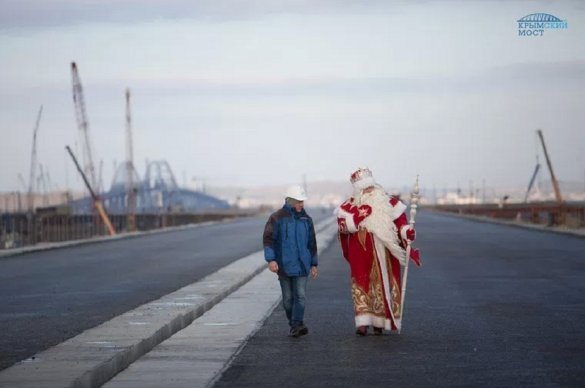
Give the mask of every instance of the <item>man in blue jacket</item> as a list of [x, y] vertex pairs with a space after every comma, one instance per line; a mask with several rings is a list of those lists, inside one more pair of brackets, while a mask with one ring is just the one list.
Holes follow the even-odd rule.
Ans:
[[270, 216], [266, 224], [263, 235], [264, 255], [270, 270], [278, 275], [282, 293], [283, 305], [290, 327], [290, 336], [297, 337], [308, 334], [308, 330], [303, 321], [305, 306], [305, 292], [309, 272], [313, 278], [317, 277], [318, 257], [314, 226], [311, 218], [304, 209], [304, 202], [307, 198], [305, 191], [301, 186], [296, 185], [288, 188], [284, 206]]

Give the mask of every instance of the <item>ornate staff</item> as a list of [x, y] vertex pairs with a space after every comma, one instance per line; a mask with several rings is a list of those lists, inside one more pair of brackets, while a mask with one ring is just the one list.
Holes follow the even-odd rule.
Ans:
[[[400, 318], [402, 322], [404, 314], [404, 305], [406, 289], [408, 273], [409, 264], [411, 253], [411, 241], [407, 239], [406, 256], [406, 262], [403, 273], [402, 280], [401, 300], [400, 309]], [[418, 174], [416, 180], [412, 193], [411, 191], [410, 206], [410, 217], [409, 222], [410, 226], [414, 229], [416, 213], [417, 213], [418, 202], [420, 197], [419, 194], [419, 180]], [[418, 261], [418, 250], [415, 250], [415, 255]], [[402, 326], [402, 325], [397, 329], [399, 334]]]

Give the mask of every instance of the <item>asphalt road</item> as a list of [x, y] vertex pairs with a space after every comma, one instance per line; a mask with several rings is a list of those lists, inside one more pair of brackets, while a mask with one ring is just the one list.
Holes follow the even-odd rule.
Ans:
[[[29, 357], [114, 317], [183, 287], [204, 277], [235, 260], [262, 249], [261, 236], [267, 216], [238, 220], [190, 229], [173, 231], [99, 243], [31, 253], [0, 259], [0, 370]], [[319, 212], [312, 215], [316, 223], [327, 214]]]
[[530, 386], [585, 386], [585, 239], [500, 225], [478, 222], [430, 213], [419, 212], [416, 245], [422, 249], [423, 268], [410, 268], [402, 334], [360, 337], [355, 336], [349, 285], [349, 269], [336, 243], [320, 256], [320, 277], [308, 285], [305, 321], [310, 330], [310, 335], [296, 339], [287, 337], [288, 329], [283, 311], [279, 306], [236, 357], [215, 386], [220, 387], [305, 387], [322, 386], [345, 387], [403, 387], [472, 386], [507, 387]]

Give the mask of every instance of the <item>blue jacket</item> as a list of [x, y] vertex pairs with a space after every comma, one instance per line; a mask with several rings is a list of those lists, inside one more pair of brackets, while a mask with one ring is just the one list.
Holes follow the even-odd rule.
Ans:
[[318, 266], [317, 247], [314, 226], [311, 217], [306, 213], [304, 209], [300, 212], [296, 212], [294, 208], [286, 203], [282, 208], [271, 215], [266, 224], [263, 236], [264, 254], [266, 262], [276, 261], [279, 267], [279, 274], [287, 276], [308, 276], [311, 266]]

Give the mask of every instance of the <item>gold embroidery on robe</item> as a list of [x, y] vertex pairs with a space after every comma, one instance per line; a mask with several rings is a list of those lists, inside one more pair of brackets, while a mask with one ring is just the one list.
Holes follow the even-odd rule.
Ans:
[[384, 299], [383, 290], [383, 286], [380, 274], [380, 269], [377, 260], [374, 262], [370, 276], [371, 281], [370, 284], [370, 295], [372, 295], [373, 300], [372, 307], [374, 315], [384, 317], [385, 315]]
[[354, 306], [354, 311], [355, 315], [371, 314], [380, 317], [385, 317], [384, 299], [383, 290], [378, 263], [375, 259], [375, 252], [374, 255], [374, 260], [370, 274], [370, 283], [367, 292], [352, 279], [352, 298]]

